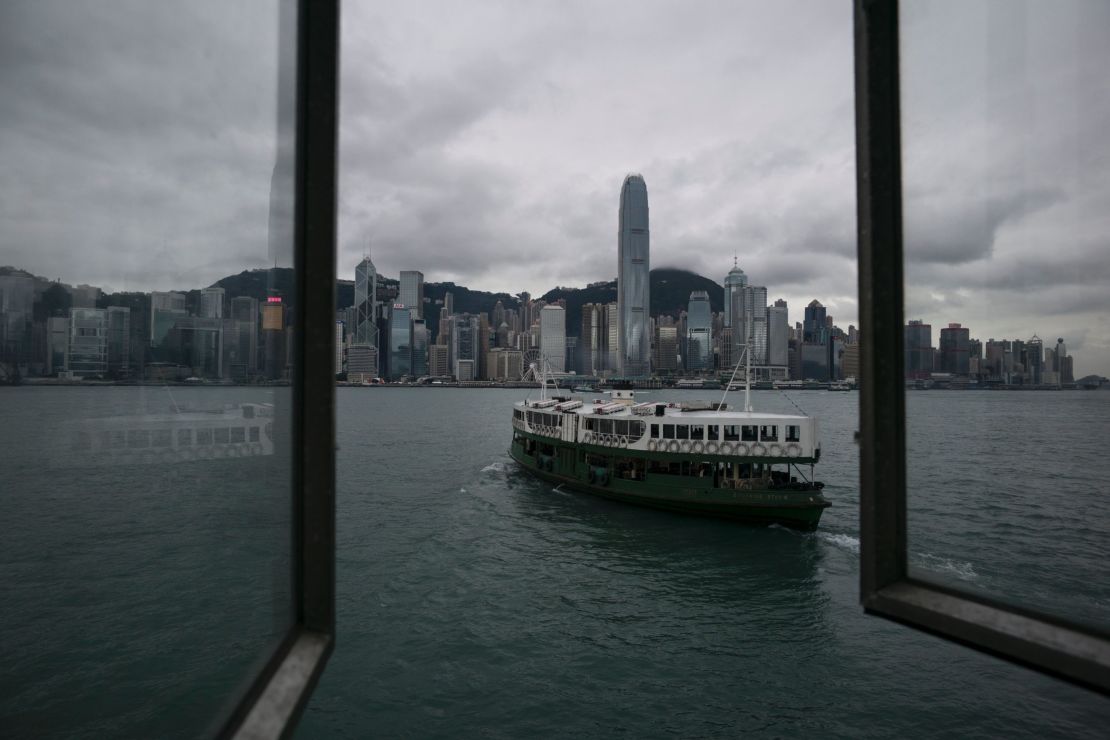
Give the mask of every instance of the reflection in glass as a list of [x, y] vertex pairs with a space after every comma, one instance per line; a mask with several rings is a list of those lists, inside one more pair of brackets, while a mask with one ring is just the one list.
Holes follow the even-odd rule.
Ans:
[[213, 3], [72, 6], [67, 3], [7, 3], [0, 29], [0, 95], [5, 101], [5, 125], [0, 128], [0, 209], [0, 385], [0, 516], [6, 525], [0, 553], [4, 661], [0, 674], [0, 727], [13, 736], [195, 736], [213, 732], [291, 626], [291, 387], [296, 306], [293, 269], [295, 4], [287, 2], [244, 9]]
[[1104, 443], [1110, 418], [1110, 332], [1104, 319], [1110, 304], [1110, 255], [1105, 246], [1110, 188], [1105, 159], [1091, 155], [1104, 150], [1110, 103], [1104, 76], [1110, 61], [1110, 6], [1086, 3], [927, 2], [902, 6], [902, 107], [906, 285], [905, 363], [911, 575], [1094, 624], [1110, 625], [1110, 585], [1103, 556], [1110, 539], [1110, 504], [1103, 494], [1110, 466]]

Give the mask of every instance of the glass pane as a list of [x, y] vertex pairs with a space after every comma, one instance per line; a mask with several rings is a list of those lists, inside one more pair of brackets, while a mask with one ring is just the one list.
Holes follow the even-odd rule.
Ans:
[[902, 65], [906, 267], [905, 379], [907, 387], [910, 562], [912, 575], [982, 592], [1011, 603], [1099, 625], [1110, 626], [1110, 586], [1105, 555], [1110, 539], [1110, 501], [1105, 494], [1110, 467], [1105, 441], [1110, 424], [1110, 336], [1105, 317], [1110, 307], [1110, 252], [1106, 246], [1110, 192], [1105, 136], [1110, 120], [1110, 90], [1104, 78], [1110, 63], [1110, 5], [1084, 2], [1037, 3], [948, 1], [903, 4]]
[[1, 628], [0, 727], [12, 737], [193, 737], [212, 733], [291, 625], [291, 367], [295, 306], [293, 270], [294, 4], [55, 2], [6, 2], [0, 14], [0, 161], [0, 414]]

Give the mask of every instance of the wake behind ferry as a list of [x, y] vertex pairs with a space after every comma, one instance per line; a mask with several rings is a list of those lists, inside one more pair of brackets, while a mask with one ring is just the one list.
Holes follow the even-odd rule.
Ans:
[[814, 530], [829, 503], [822, 494], [823, 484], [813, 479], [813, 468], [821, 454], [816, 418], [752, 412], [747, 392], [744, 411], [729, 410], [724, 402], [637, 403], [632, 389], [618, 389], [591, 404], [561, 396], [547, 397], [544, 379], [540, 398], [514, 403], [510, 457], [540, 478], [610, 499], [679, 512]]

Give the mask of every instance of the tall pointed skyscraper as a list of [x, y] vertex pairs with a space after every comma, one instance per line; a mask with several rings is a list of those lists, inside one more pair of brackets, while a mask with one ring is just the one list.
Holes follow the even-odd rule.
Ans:
[[617, 301], [619, 318], [618, 347], [619, 374], [629, 377], [651, 375], [649, 318], [650, 300], [649, 219], [646, 183], [640, 174], [630, 174], [625, 179], [621, 190], [619, 216]]
[[376, 307], [376, 290], [377, 276], [376, 269], [368, 254], [356, 267], [355, 292], [355, 320], [353, 344], [377, 346], [376, 327], [377, 312]]

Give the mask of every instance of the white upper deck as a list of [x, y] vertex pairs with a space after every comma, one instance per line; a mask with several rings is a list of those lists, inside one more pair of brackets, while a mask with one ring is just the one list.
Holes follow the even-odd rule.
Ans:
[[514, 427], [520, 430], [571, 442], [654, 452], [685, 452], [733, 455], [744, 457], [791, 457], [814, 461], [820, 454], [816, 420], [811, 417], [720, 408], [717, 402], [671, 402], [659, 401], [637, 402], [632, 391], [611, 391], [609, 397], [588, 402], [563, 396], [522, 401], [515, 404]]

